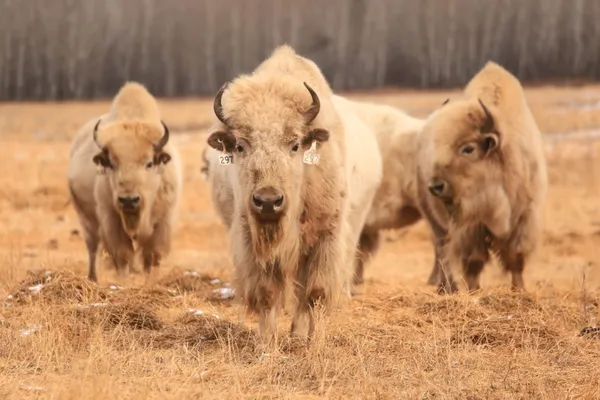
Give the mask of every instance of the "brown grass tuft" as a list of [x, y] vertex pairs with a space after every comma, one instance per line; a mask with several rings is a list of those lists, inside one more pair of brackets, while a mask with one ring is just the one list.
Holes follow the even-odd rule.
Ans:
[[254, 351], [256, 336], [253, 332], [243, 325], [226, 320], [217, 315], [204, 312], [201, 314], [197, 311], [195, 312], [188, 312], [180, 317], [171, 325], [152, 340], [154, 345], [161, 348], [170, 348], [184, 346], [195, 348], [202, 347], [212, 344], [219, 344], [226, 347], [234, 347], [236, 352], [245, 350]]
[[36, 270], [28, 272], [28, 278], [20, 283], [13, 292], [11, 299], [17, 303], [29, 303], [33, 302], [50, 303], [69, 303], [90, 302], [103, 301], [106, 297], [106, 293], [95, 284], [89, 281], [85, 276], [77, 275], [71, 272], [65, 271]]

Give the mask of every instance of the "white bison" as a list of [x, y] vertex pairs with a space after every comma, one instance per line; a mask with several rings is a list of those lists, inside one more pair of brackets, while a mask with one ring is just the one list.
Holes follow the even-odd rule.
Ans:
[[479, 275], [493, 252], [497, 254], [506, 271], [512, 272], [512, 288], [524, 289], [522, 273], [526, 262], [534, 250], [538, 241], [547, 188], [547, 173], [541, 135], [528, 106], [520, 82], [513, 75], [497, 64], [490, 62], [467, 85], [464, 98], [451, 101], [441, 107], [428, 118], [420, 136], [418, 156], [418, 189], [421, 201], [421, 207], [443, 248], [443, 256], [437, 272], [441, 292], [452, 292], [457, 290], [452, 274], [455, 265], [462, 267], [469, 291], [479, 290]]
[[158, 266], [161, 260], [170, 250], [172, 227], [175, 218], [181, 190], [181, 169], [178, 151], [169, 140], [169, 130], [161, 120], [156, 100], [141, 84], [131, 82], [125, 84], [114, 99], [109, 113], [86, 123], [73, 139], [70, 155], [68, 178], [71, 196], [82, 226], [89, 257], [89, 279], [97, 281], [96, 256], [100, 239], [115, 265], [120, 276], [126, 274], [132, 266], [134, 255], [134, 241], [141, 247], [144, 270], [149, 272], [152, 266]]
[[221, 215], [231, 215], [229, 232], [239, 294], [249, 309], [259, 315], [259, 331], [263, 339], [272, 340], [276, 334], [277, 309], [282, 305], [285, 290], [292, 282], [297, 304], [292, 323], [292, 335], [305, 339], [311, 337], [314, 327], [313, 308], [318, 301], [329, 310], [344, 293], [349, 293], [358, 238], [382, 175], [381, 159], [374, 135], [351, 110], [345, 100], [334, 95], [318, 67], [311, 61], [299, 56], [289, 46], [281, 46], [250, 75], [242, 75], [223, 87], [215, 97], [214, 110], [218, 120], [208, 139], [211, 149], [206, 158], [233, 155], [233, 164], [210, 163], [209, 174], [213, 168], [221, 168], [227, 171], [211, 178], [216, 201]]

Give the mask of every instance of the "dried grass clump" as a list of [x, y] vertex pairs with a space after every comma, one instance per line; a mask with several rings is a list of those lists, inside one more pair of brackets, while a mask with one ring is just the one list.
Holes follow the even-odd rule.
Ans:
[[556, 346], [559, 336], [558, 332], [547, 322], [540, 318], [521, 316], [510, 316], [492, 318], [481, 321], [468, 321], [461, 328], [456, 330], [451, 339], [451, 343], [469, 343], [477, 345], [484, 345], [493, 347], [504, 346], [512, 348], [538, 348], [549, 349]]
[[157, 287], [159, 288], [134, 288], [119, 290], [114, 290], [110, 292], [110, 300], [114, 303], [118, 302], [131, 303], [142, 303], [153, 308], [162, 308], [171, 306], [173, 304], [173, 300], [177, 294], [175, 290]]
[[78, 307], [73, 311], [73, 315], [79, 322], [83, 322], [90, 327], [98, 326], [109, 329], [120, 326], [135, 330], [140, 329], [158, 330], [164, 327], [164, 323], [156, 314], [150, 305], [140, 301], [130, 301], [122, 303], [112, 304], [82, 305]]
[[198, 293], [204, 297], [210, 297], [211, 293], [215, 286], [211, 283], [217, 279], [206, 274], [195, 272], [197, 271], [186, 271], [179, 269], [175, 269], [158, 282], [163, 286], [179, 291], [180, 293], [189, 292], [193, 292]]
[[185, 346], [196, 348], [218, 343], [235, 347], [239, 350], [244, 350], [254, 351], [256, 340], [258, 340], [255, 334], [249, 329], [241, 324], [222, 319], [219, 316], [206, 313], [199, 315], [192, 313], [186, 313], [158, 335], [153, 338], [153, 345], [160, 348], [169, 348]]
[[499, 313], [507, 313], [524, 312], [541, 311], [542, 307], [534, 297], [528, 293], [503, 291], [505, 292], [494, 293], [481, 297], [478, 302], [480, 305], [492, 311]]
[[20, 283], [12, 295], [11, 300], [17, 304], [21, 304], [34, 302], [53, 303], [66, 303], [95, 302], [104, 300], [107, 296], [105, 292], [85, 277], [76, 275], [72, 272], [62, 271], [38, 270], [28, 272], [28, 278]]
[[416, 308], [416, 314], [424, 317], [427, 323], [439, 322], [445, 325], [453, 325], [464, 320], [484, 319], [488, 315], [474, 301], [474, 299], [467, 296], [455, 296], [451, 297], [445, 297], [427, 302]]

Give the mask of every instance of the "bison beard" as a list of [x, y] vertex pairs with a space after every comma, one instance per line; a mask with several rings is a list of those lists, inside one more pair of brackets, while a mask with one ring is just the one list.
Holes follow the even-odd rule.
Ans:
[[282, 229], [280, 223], [265, 223], [259, 224], [255, 222], [251, 225], [253, 227], [251, 232], [254, 254], [260, 259], [268, 259], [273, 251], [274, 246], [276, 246], [280, 240], [282, 235]]

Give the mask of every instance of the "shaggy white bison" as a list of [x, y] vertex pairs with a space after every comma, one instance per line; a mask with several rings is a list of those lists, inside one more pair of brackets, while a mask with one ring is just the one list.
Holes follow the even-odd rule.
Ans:
[[124, 85], [114, 99], [109, 113], [86, 123], [74, 138], [71, 146], [68, 178], [71, 197], [82, 226], [89, 257], [89, 279], [97, 282], [96, 257], [100, 238], [120, 275], [126, 274], [133, 265], [135, 240], [140, 247], [145, 271], [149, 272], [152, 266], [158, 266], [162, 258], [170, 251], [171, 232], [181, 191], [181, 170], [178, 152], [169, 139], [169, 130], [161, 120], [157, 103], [150, 93], [140, 84], [130, 81]]
[[520, 83], [514, 76], [497, 64], [490, 62], [467, 85], [464, 98], [448, 102], [429, 117], [422, 131], [419, 146], [418, 186], [422, 209], [430, 223], [443, 250], [443, 257], [437, 271], [441, 292], [452, 292], [457, 290], [452, 273], [455, 266], [462, 266], [468, 289], [472, 291], [479, 289], [479, 276], [492, 251], [497, 254], [506, 271], [512, 272], [512, 288], [524, 289], [522, 273], [527, 260], [534, 250], [538, 239], [547, 189], [547, 173], [540, 132], [529, 109]]
[[[232, 215], [230, 233], [233, 260], [237, 273], [237, 291], [249, 309], [258, 314], [260, 335], [269, 342], [276, 336], [277, 309], [282, 305], [286, 287], [293, 283], [297, 304], [291, 328], [293, 337], [311, 338], [314, 327], [313, 311], [315, 304], [322, 303], [328, 311], [344, 293], [348, 294], [353, 273], [353, 263], [359, 234], [381, 178], [382, 165], [375, 137], [341, 98], [334, 96], [326, 80], [313, 62], [299, 56], [288, 45], [279, 48], [250, 75], [243, 75], [223, 86], [215, 97], [214, 112], [219, 120], [208, 139], [208, 143], [214, 150], [208, 152], [207, 158], [214, 160], [215, 153], [225, 164], [233, 157], [233, 164], [225, 165], [215, 161], [209, 167], [214, 191], [217, 186], [217, 209], [233, 195], [233, 201], [221, 209], [230, 210], [221, 215]], [[213, 168], [227, 169], [217, 180]]]

